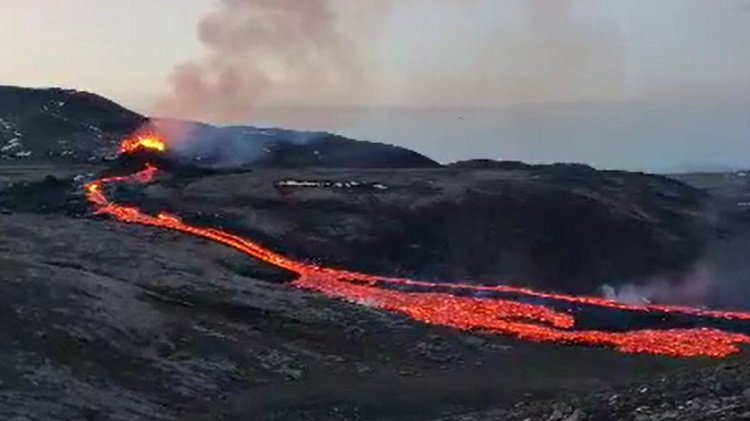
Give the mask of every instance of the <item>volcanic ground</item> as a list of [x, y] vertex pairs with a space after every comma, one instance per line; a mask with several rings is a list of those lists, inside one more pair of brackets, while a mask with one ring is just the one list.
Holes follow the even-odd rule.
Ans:
[[[69, 158], [80, 152], [37, 157], [25, 150], [0, 166], [0, 247], [4, 352], [0, 357], [0, 416], [10, 419], [221, 419], [314, 420], [533, 419], [556, 420], [613, 419], [738, 419], [750, 412], [744, 352], [723, 360], [624, 354], [606, 348], [529, 342], [498, 335], [425, 324], [400, 314], [292, 287], [295, 275], [214, 243], [175, 232], [121, 224], [93, 213], [83, 194], [84, 183], [104, 174], [129, 173], [131, 162]], [[602, 285], [663, 283], [676, 289], [696, 278], [709, 277], [711, 288], [699, 297], [707, 304], [742, 310], [746, 299], [741, 289], [747, 226], [743, 174], [680, 176], [681, 180], [651, 175], [597, 171], [581, 165], [532, 166], [482, 161], [439, 167], [407, 151], [397, 168], [377, 169], [370, 158], [350, 161], [355, 168], [312, 168], [307, 159], [320, 160], [320, 148], [296, 144], [272, 147], [264, 164], [235, 171], [176, 168], [149, 185], [124, 185], [111, 192], [111, 199], [151, 212], [170, 211], [192, 224], [222, 229], [260, 243], [298, 261], [386, 276], [407, 277], [435, 283], [466, 282], [528, 286], [551, 292], [597, 295]], [[616, 330], [665, 324], [669, 327], [700, 325], [705, 320], [644, 320], [607, 312], [589, 315], [587, 323]], [[356, 140], [318, 138], [339, 161]], [[14, 141], [11, 149], [45, 144], [38, 138]], [[743, 324], [719, 322], [709, 325], [745, 333]], [[390, 158], [398, 150], [375, 146]], [[115, 152], [102, 146], [104, 159]], [[18, 139], [19, 129], [5, 130]], [[7, 127], [17, 123], [3, 115]]]

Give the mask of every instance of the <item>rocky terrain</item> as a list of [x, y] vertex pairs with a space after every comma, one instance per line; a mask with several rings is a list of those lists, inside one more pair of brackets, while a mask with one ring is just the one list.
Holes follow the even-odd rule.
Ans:
[[653, 380], [623, 387], [613, 387], [603, 388], [594, 393], [580, 395], [568, 394], [561, 399], [538, 402], [519, 401], [512, 408], [457, 415], [440, 418], [440, 421], [473, 421], [536, 420], [564, 421], [607, 420], [659, 421], [668, 420], [702, 421], [717, 420], [750, 420], [750, 373], [747, 369], [747, 359], [743, 358], [699, 370], [685, 370], [655, 377]]
[[327, 264], [366, 272], [442, 281], [472, 280], [485, 282], [540, 286], [559, 291], [595, 293], [604, 282], [616, 285], [660, 276], [677, 278], [693, 270], [693, 264], [701, 258], [714, 228], [702, 212], [707, 200], [702, 192], [664, 178], [562, 166], [508, 170], [433, 169], [373, 170], [260, 170], [249, 173], [168, 179], [131, 197], [125, 191], [120, 200], [131, 200], [139, 205], [171, 209], [201, 224], [217, 225], [258, 238], [278, 249], [304, 259], [318, 259]]
[[0, 358], [0, 417], [22, 416], [31, 420], [64, 419], [187, 419], [350, 420], [423, 419], [510, 405], [521, 399], [539, 399], [621, 384], [686, 367], [703, 366], [709, 362], [623, 355], [607, 350], [529, 344], [495, 336], [464, 333], [421, 325], [402, 318], [292, 289], [284, 284], [289, 275], [269, 269], [221, 247], [179, 235], [84, 218], [52, 217], [48, 215], [15, 214], [0, 216], [2, 261], [3, 341], [8, 346]]
[[[98, 174], [122, 171], [133, 163], [112, 160], [119, 136], [142, 127], [146, 119], [92, 95], [68, 91], [30, 91], [0, 88], [0, 143], [11, 144], [0, 167], [0, 275], [3, 352], [0, 356], [0, 419], [194, 420], [596, 420], [739, 419], [748, 412], [746, 356], [721, 362], [627, 355], [604, 349], [527, 343], [502, 337], [423, 325], [400, 317], [294, 289], [287, 284], [293, 276], [211, 243], [173, 233], [123, 225], [91, 215], [81, 194], [82, 183]], [[670, 286], [690, 283], [698, 269], [708, 267], [712, 274], [744, 273], [744, 246], [750, 242], [743, 198], [747, 189], [739, 174], [722, 179], [682, 177], [688, 184], [665, 177], [594, 169], [580, 165], [531, 166], [512, 162], [472, 161], [442, 167], [421, 155], [400, 148], [317, 134], [246, 128], [195, 127], [203, 136], [251, 141], [260, 135], [276, 139], [244, 151], [254, 160], [228, 170], [223, 148], [192, 150], [201, 160], [174, 158], [191, 171], [171, 171], [147, 187], [123, 187], [112, 193], [117, 201], [138, 204], [148, 211], [172, 210], [191, 222], [243, 234], [299, 259], [380, 274], [395, 274], [445, 282], [460, 280], [528, 285], [550, 290], [598, 294], [601, 285], [648, 284], [657, 279]], [[700, 299], [741, 308], [746, 297], [737, 287], [744, 279], [736, 276]], [[39, 122], [55, 121], [48, 131], [28, 131]], [[64, 97], [63, 112], [49, 106]]]

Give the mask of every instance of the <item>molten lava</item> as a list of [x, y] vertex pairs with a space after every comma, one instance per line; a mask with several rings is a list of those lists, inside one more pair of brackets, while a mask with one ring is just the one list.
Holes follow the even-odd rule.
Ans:
[[166, 143], [162, 137], [156, 134], [152, 134], [144, 133], [131, 138], [125, 139], [120, 146], [119, 153], [122, 155], [132, 154], [138, 152], [143, 152], [147, 151], [160, 153], [166, 151]]
[[[400, 314], [423, 323], [459, 329], [506, 335], [529, 341], [601, 346], [611, 347], [626, 353], [643, 353], [679, 357], [723, 357], [739, 352], [739, 345], [750, 344], [750, 336], [715, 329], [701, 328], [656, 330], [650, 329], [615, 332], [592, 330], [575, 330], [576, 320], [571, 314], [538, 304], [529, 304], [509, 299], [468, 297], [436, 291], [515, 294], [519, 296], [592, 307], [641, 313], [686, 315], [721, 320], [750, 321], [750, 313], [712, 311], [674, 306], [631, 306], [600, 298], [571, 296], [538, 292], [529, 289], [504, 286], [479, 286], [467, 284], [440, 284], [397, 278], [388, 278], [318, 266], [290, 259], [249, 240], [219, 230], [189, 225], [173, 214], [161, 213], [155, 216], [144, 213], [137, 208], [118, 205], [107, 198], [105, 188], [109, 185], [119, 183], [150, 183], [158, 176], [158, 168], [148, 164], [145, 169], [127, 176], [106, 178], [94, 181], [85, 186], [85, 194], [95, 213], [109, 216], [120, 222], [172, 230], [203, 238], [229, 247], [272, 265], [299, 274], [292, 286], [332, 297]], [[166, 143], [158, 137], [138, 137], [123, 141], [121, 153], [131, 153], [142, 150], [165, 151]], [[397, 290], [395, 286], [417, 288], [427, 292], [405, 292]]]

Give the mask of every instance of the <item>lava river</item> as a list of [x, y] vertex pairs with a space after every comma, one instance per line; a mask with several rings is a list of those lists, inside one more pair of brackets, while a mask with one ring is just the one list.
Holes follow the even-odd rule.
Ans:
[[[244, 238], [220, 230], [190, 225], [173, 214], [149, 215], [134, 207], [119, 205], [109, 200], [106, 194], [107, 186], [120, 183], [148, 183], [155, 180], [159, 171], [155, 166], [147, 165], [143, 170], [127, 176], [104, 178], [88, 183], [85, 187], [86, 197], [95, 214], [108, 216], [120, 222], [176, 231], [209, 240], [237, 250], [249, 256], [299, 275], [291, 286], [327, 296], [400, 314], [426, 324], [509, 336], [528, 341], [611, 347], [622, 352], [652, 354], [676, 357], [723, 357], [739, 352], [741, 344], [750, 344], [750, 336], [717, 328], [698, 327], [615, 331], [576, 328], [577, 321], [572, 311], [540, 302], [657, 316], [683, 316], [716, 321], [750, 322], [750, 313], [713, 311], [673, 306], [631, 306], [600, 298], [572, 296], [539, 292], [528, 289], [505, 286], [485, 286], [423, 282], [408, 279], [382, 277], [319, 266], [291, 259]], [[146, 150], [157, 153], [165, 151], [167, 145], [157, 136], [144, 135], [123, 141], [120, 153], [125, 154]]]

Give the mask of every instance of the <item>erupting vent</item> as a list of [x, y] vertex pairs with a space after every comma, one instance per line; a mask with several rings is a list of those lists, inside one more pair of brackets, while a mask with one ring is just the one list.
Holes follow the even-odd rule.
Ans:
[[[723, 321], [750, 322], [750, 313], [711, 311], [675, 306], [631, 306], [604, 299], [543, 293], [527, 289], [504, 286], [491, 287], [462, 284], [439, 284], [406, 279], [381, 277], [313, 265], [293, 260], [246, 239], [219, 230], [189, 225], [176, 216], [164, 213], [154, 216], [143, 213], [138, 208], [122, 206], [109, 201], [104, 191], [106, 185], [116, 183], [149, 183], [159, 174], [156, 167], [147, 164], [145, 169], [129, 176], [105, 178], [91, 182], [85, 188], [87, 198], [97, 214], [107, 215], [121, 222], [173, 230], [210, 240], [235, 249], [249, 256], [300, 275], [291, 285], [298, 288], [404, 315], [420, 322], [464, 330], [470, 330], [512, 336], [523, 340], [612, 347], [622, 352], [654, 354], [677, 357], [724, 357], [738, 352], [740, 344], [750, 344], [750, 336], [711, 328], [663, 329], [648, 329], [617, 332], [594, 330], [575, 330], [576, 320], [572, 314], [546, 305], [525, 303], [522, 299], [533, 299], [585, 307], [655, 315], [680, 315]], [[121, 152], [127, 154], [146, 149], [159, 152], [166, 151], [166, 143], [157, 136], [143, 136], [123, 141]], [[493, 297], [493, 295], [514, 295], [515, 299]]]
[[130, 154], [147, 151], [154, 152], [166, 152], [166, 142], [159, 135], [153, 134], [142, 134], [135, 137], [126, 139], [121, 144], [119, 150], [120, 154]]

